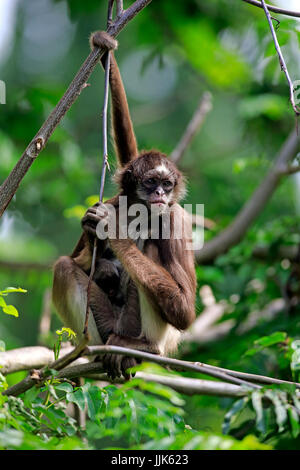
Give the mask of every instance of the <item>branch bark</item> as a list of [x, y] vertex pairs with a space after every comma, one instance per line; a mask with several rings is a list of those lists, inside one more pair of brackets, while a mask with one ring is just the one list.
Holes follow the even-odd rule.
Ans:
[[290, 101], [294, 111], [297, 117], [300, 114], [295, 102], [294, 93], [294, 86], [291, 79], [282, 53], [272, 21], [272, 18], [270, 14], [267, 6], [264, 0], [261, 0], [262, 5], [269, 25], [273, 39], [276, 51], [278, 55], [281, 68], [281, 69], [285, 74], [286, 78], [288, 82], [290, 93]]
[[175, 148], [170, 155], [170, 159], [175, 163], [178, 164], [191, 141], [203, 123], [207, 114], [211, 111], [212, 107], [212, 96], [210, 92], [205, 92], [202, 97], [200, 102], [195, 112], [184, 133], [178, 144]]
[[[300, 12], [297, 12], [290, 10], [283, 9], [278, 7], [267, 4], [267, 6], [268, 10], [273, 12], [276, 13], [293, 17], [299, 18], [300, 16]], [[261, 2], [256, 0], [241, 0], [247, 3], [260, 8], [263, 9], [263, 6]]]
[[[230, 396], [234, 396], [246, 390], [240, 386], [245, 385], [251, 388], [260, 388], [256, 383], [267, 384], [293, 383], [259, 375], [240, 372], [200, 363], [192, 363], [176, 359], [163, 357], [143, 352], [115, 346], [92, 346], [85, 349], [82, 353], [87, 356], [92, 356], [109, 352], [140, 358], [147, 361], [157, 363], [175, 370], [188, 370], [205, 374], [231, 383], [220, 382], [217, 386], [215, 381], [211, 381], [177, 378], [170, 382], [170, 387], [180, 390], [184, 393], [189, 394], [188, 390], [190, 385], [192, 394], [197, 393]], [[52, 364], [53, 352], [45, 347], [38, 347], [22, 348], [0, 353], [1, 373], [7, 374], [22, 370], [27, 370], [41, 366], [45, 366], [39, 371], [33, 370], [28, 377], [3, 392], [6, 395], [18, 396], [35, 385], [42, 385], [49, 375], [45, 372], [54, 367], [59, 371], [55, 377], [59, 379], [73, 379], [79, 377], [92, 377], [99, 379], [99, 373], [102, 373], [101, 380], [110, 381], [103, 372], [102, 362], [89, 362], [87, 358], [81, 357], [70, 366], [69, 364], [70, 352], [73, 353], [73, 348], [65, 348], [61, 350], [62, 359]], [[162, 384], [166, 376], [155, 375], [150, 378], [148, 373], [146, 380], [154, 380]], [[226, 390], [234, 391], [234, 395], [227, 395]], [[300, 389], [300, 384], [294, 383], [298, 389]], [[137, 373], [142, 377], [143, 373]], [[67, 366], [62, 368], [63, 363]]]
[[[196, 394], [229, 397], [237, 397], [246, 395], [247, 391], [237, 385], [214, 381], [199, 379], [180, 377], [175, 377], [164, 375], [151, 374], [142, 372], [137, 372], [136, 377], [149, 382], [155, 382], [169, 387], [180, 393], [191, 396]], [[72, 379], [76, 378], [78, 373], [84, 377], [106, 382], [109, 381], [106, 374], [98, 374], [94, 372], [96, 368], [93, 363], [90, 363], [75, 367], [70, 367], [65, 370], [65, 374], [61, 371], [60, 375], [65, 378]], [[124, 383], [123, 378], [115, 381], [113, 383]]]
[[[0, 218], [3, 214], [17, 190], [22, 180], [35, 160], [47, 143], [52, 134], [69, 109], [79, 96], [81, 92], [86, 86], [86, 82], [105, 51], [104, 49], [94, 48], [91, 52], [71, 83], [69, 87], [57, 105], [28, 146], [18, 162], [14, 168], [0, 187]], [[134, 4], [127, 9], [108, 27], [107, 31], [111, 36], [116, 37], [125, 26], [144, 8], [153, 0], [136, 0]]]
[[260, 214], [278, 186], [284, 174], [282, 171], [294, 157], [299, 147], [299, 137], [294, 130], [286, 140], [278, 154], [273, 166], [263, 181], [256, 190], [250, 199], [249, 199], [231, 224], [218, 235], [210, 241], [206, 243], [202, 249], [195, 251], [195, 258], [198, 264], [210, 263], [218, 256], [227, 252], [232, 247], [240, 242], [246, 234], [252, 224]]

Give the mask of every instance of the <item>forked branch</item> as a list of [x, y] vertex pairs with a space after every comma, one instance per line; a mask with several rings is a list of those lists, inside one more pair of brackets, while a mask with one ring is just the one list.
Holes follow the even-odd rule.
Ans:
[[[297, 18], [300, 18], [300, 12], [289, 10], [284, 9], [271, 5], [268, 4], [266, 5], [269, 11], [280, 14]], [[257, 0], [242, 0], [245, 2], [254, 6], [261, 8], [263, 8], [262, 2]]]
[[290, 91], [290, 101], [292, 105], [294, 111], [297, 117], [300, 113], [299, 109], [297, 106], [295, 102], [294, 91], [294, 86], [289, 74], [286, 64], [285, 60], [282, 53], [272, 21], [272, 18], [268, 10], [268, 8], [264, 0], [261, 0], [262, 5], [270, 28], [274, 43], [276, 51], [278, 55], [281, 68], [285, 75], [288, 82], [289, 87]]
[[202, 97], [198, 106], [193, 116], [179, 142], [175, 149], [174, 149], [170, 155], [170, 159], [175, 163], [178, 164], [188, 146], [195, 135], [199, 130], [203, 123], [207, 114], [211, 111], [212, 107], [212, 97], [210, 92], [205, 92]]

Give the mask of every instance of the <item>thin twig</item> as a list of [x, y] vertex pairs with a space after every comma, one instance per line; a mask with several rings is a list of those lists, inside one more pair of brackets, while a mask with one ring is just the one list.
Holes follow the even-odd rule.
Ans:
[[156, 363], [173, 368], [177, 370], [187, 370], [200, 373], [207, 375], [238, 385], [244, 385], [253, 388], [261, 388], [257, 385], [229, 375], [221, 371], [212, 370], [200, 363], [193, 363], [173, 358], [165, 357], [127, 348], [110, 345], [104, 345], [102, 346], [90, 346], [86, 348], [86, 353], [94, 355], [94, 354], [99, 355], [110, 353], [117, 354], [126, 355], [130, 357], [134, 357]]
[[[175, 370], [190, 370], [224, 380], [226, 382], [230, 382], [237, 385], [256, 386], [253, 384], [248, 383], [244, 380], [241, 380], [241, 382], [231, 381], [229, 377], [233, 378], [244, 379], [265, 384], [285, 384], [294, 385], [300, 390], [300, 383], [282, 380], [271, 377], [237, 371], [210, 365], [198, 362], [190, 362], [173, 358], [159, 356], [148, 353], [128, 349], [115, 346], [109, 346], [88, 346], [86, 350], [86, 355], [103, 354], [107, 352], [125, 355], [131, 355], [131, 357], [138, 357], [141, 359], [167, 366]], [[256, 388], [260, 388], [257, 385]]]
[[[108, 166], [108, 155], [107, 132], [107, 115], [108, 107], [109, 85], [110, 63], [110, 51], [108, 51], [105, 63], [105, 73], [104, 96], [103, 106], [102, 113], [102, 128], [103, 150], [103, 156], [101, 178], [100, 186], [99, 201], [103, 202], [104, 186], [105, 182], [106, 170]], [[86, 338], [88, 338], [88, 323], [90, 307], [90, 299], [91, 287], [93, 278], [95, 271], [96, 262], [97, 254], [97, 236], [95, 236], [94, 241], [92, 259], [87, 289], [86, 315], [85, 316], [84, 330], [83, 332]], [[108, 15], [107, 23], [110, 24], [112, 20], [112, 11], [114, 0], [109, 0]]]
[[[142, 372], [137, 372], [136, 377], [148, 382], [153, 382], [167, 386], [175, 390], [180, 393], [191, 396], [196, 394], [226, 397], [239, 397], [247, 395], [247, 390], [237, 385], [216, 381], [174, 376], [153, 374]], [[101, 373], [101, 364], [94, 363], [90, 363], [72, 367], [68, 367], [64, 372], [66, 377], [70, 379], [76, 378], [78, 374], [82, 377], [104, 382], [111, 382], [111, 380], [105, 373]], [[124, 378], [119, 378], [112, 381], [115, 383], [121, 384], [125, 382]], [[58, 377], [63, 376], [63, 370], [58, 375]]]
[[170, 155], [170, 159], [177, 164], [182, 157], [185, 151], [195, 135], [203, 123], [207, 114], [209, 113], [212, 108], [212, 96], [210, 92], [205, 92], [202, 97], [200, 102], [195, 112], [184, 133], [178, 144], [175, 148]]
[[[297, 12], [280, 8], [272, 5], [267, 4], [267, 6], [268, 10], [273, 12], [276, 13], [293, 17], [299, 18], [300, 16], [300, 12]], [[256, 0], [241, 0], [249, 4], [256, 6], [260, 8], [263, 8], [263, 6], [261, 2]]]
[[123, 13], [123, 0], [116, 0], [116, 7], [117, 5], [116, 14], [117, 18], [121, 16]]
[[275, 47], [276, 50], [278, 55], [281, 68], [285, 74], [287, 79], [290, 91], [290, 101], [291, 103], [296, 116], [300, 115], [300, 112], [295, 102], [294, 93], [294, 86], [289, 74], [279, 43], [276, 34], [272, 21], [272, 18], [268, 10], [268, 8], [264, 0], [261, 0], [262, 6], [265, 12], [265, 14], [267, 18], [273, 39]]
[[[247, 386], [247, 388], [261, 388], [254, 383], [269, 384], [286, 384], [295, 385], [297, 389], [300, 389], [300, 384], [255, 374], [250, 374], [226, 369], [201, 363], [193, 363], [181, 360], [159, 356], [131, 349], [107, 345], [105, 346], [91, 346], [84, 349], [81, 353], [87, 356], [98, 354], [112, 353], [125, 355], [156, 363], [175, 370], [192, 371], [220, 379], [225, 382], [230, 382], [236, 386]], [[60, 372], [55, 376], [58, 378], [67, 378], [84, 377], [91, 373], [96, 373], [103, 372], [102, 362], [98, 362], [79, 364], [61, 368], [63, 364], [70, 363], [70, 354], [67, 354], [63, 359], [47, 366], [39, 370], [35, 370], [30, 376], [6, 390], [4, 395], [12, 395], [17, 396], [35, 385], [41, 386], [45, 380], [49, 377], [49, 369], [58, 368], [59, 366]], [[42, 358], [49, 364], [48, 354], [45, 354], [45, 348], [35, 347], [30, 348], [29, 357], [25, 350], [29, 348], [22, 348], [9, 351], [5, 353], [0, 353], [0, 364], [3, 366], [2, 371], [6, 374], [20, 370], [27, 370], [35, 364], [41, 363], [41, 359], [34, 356], [42, 354]], [[24, 360], [20, 363], [18, 368], [15, 367], [14, 361], [14, 357], [19, 357], [23, 358], [27, 354], [28, 362], [27, 368]], [[88, 360], [81, 357], [81, 361]], [[34, 361], [31, 360], [35, 357]]]

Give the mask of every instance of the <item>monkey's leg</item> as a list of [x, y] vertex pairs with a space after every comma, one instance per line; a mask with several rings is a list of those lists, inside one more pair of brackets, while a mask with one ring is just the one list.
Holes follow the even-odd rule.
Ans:
[[[87, 290], [89, 279], [87, 275], [75, 262], [71, 257], [64, 256], [59, 258], [54, 267], [53, 296], [53, 302], [59, 314], [65, 325], [73, 329], [77, 333], [79, 341], [83, 336], [83, 332], [86, 312]], [[89, 323], [88, 332], [91, 339], [90, 344], [98, 344], [105, 343], [114, 330], [115, 324], [115, 314], [112, 306], [106, 294], [92, 281], [90, 293], [90, 304], [91, 314], [89, 318]]]
[[[142, 334], [140, 308], [138, 292], [136, 287], [131, 279], [128, 285], [126, 296], [127, 300], [116, 323], [115, 334], [111, 334], [106, 344], [114, 345], [158, 354], [158, 349], [145, 338]], [[126, 371], [142, 361], [133, 357], [132, 357], [115, 354], [106, 354], [103, 359], [103, 364], [109, 376], [113, 378], [123, 375], [126, 379], [130, 379], [130, 374]]]

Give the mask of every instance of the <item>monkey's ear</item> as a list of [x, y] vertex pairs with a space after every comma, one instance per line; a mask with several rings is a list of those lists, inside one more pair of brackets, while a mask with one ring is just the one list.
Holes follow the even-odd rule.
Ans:
[[132, 192], [135, 188], [135, 179], [132, 168], [130, 167], [126, 167], [122, 169], [118, 169], [114, 177], [115, 181], [125, 194]]

